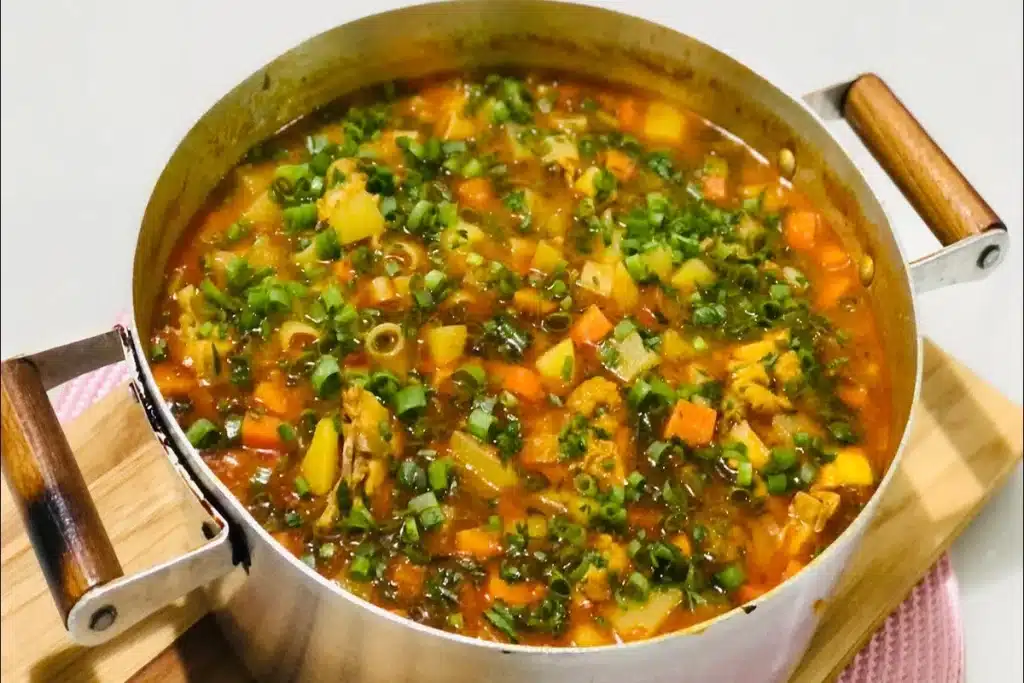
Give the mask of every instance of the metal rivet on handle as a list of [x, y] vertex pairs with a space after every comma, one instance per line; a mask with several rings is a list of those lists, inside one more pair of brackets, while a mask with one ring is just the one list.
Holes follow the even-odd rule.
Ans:
[[990, 268], [994, 266], [999, 262], [1000, 256], [1000, 247], [997, 245], [990, 245], [983, 250], [978, 260], [978, 264], [979, 268], [984, 269]]
[[112, 606], [106, 606], [96, 611], [92, 616], [90, 620], [90, 629], [94, 631], [105, 631], [113, 625], [117, 617], [117, 610]]

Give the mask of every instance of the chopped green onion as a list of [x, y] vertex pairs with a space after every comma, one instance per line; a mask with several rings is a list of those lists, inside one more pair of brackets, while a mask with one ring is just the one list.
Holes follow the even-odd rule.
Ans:
[[434, 493], [432, 492], [426, 492], [411, 499], [408, 504], [408, 508], [413, 512], [418, 514], [430, 508], [439, 507], [439, 504]]
[[472, 158], [463, 165], [461, 171], [462, 177], [469, 178], [477, 177], [483, 174], [484, 170], [483, 166], [479, 159], [475, 158]]
[[426, 530], [431, 530], [443, 524], [446, 518], [442, 509], [438, 506], [424, 510], [419, 515], [420, 522]]
[[625, 585], [625, 591], [637, 600], [644, 600], [650, 592], [650, 585], [648, 579], [642, 574], [638, 572], [633, 572], [629, 577]]
[[349, 575], [354, 579], [361, 581], [370, 580], [373, 569], [371, 559], [365, 556], [355, 556], [349, 566]]
[[305, 203], [293, 207], [285, 208], [282, 213], [285, 228], [287, 232], [297, 232], [311, 228], [317, 223], [317, 207], [315, 203]]
[[153, 362], [161, 362], [167, 359], [167, 352], [168, 350], [167, 343], [164, 339], [157, 337], [159, 338], [155, 338], [151, 346], [150, 357]]
[[321, 292], [321, 298], [323, 305], [327, 312], [332, 312], [341, 308], [345, 304], [344, 299], [340, 290], [337, 286], [332, 284]]
[[636, 325], [629, 319], [623, 319], [613, 328], [613, 335], [616, 340], [622, 341], [637, 329]]
[[319, 556], [323, 559], [329, 559], [333, 557], [336, 551], [337, 547], [335, 543], [331, 542], [327, 542], [322, 544], [319, 548], [318, 552]]
[[472, 252], [467, 254], [465, 259], [467, 264], [472, 267], [478, 267], [482, 265], [485, 261], [484, 257], [478, 253]]
[[200, 290], [206, 299], [216, 306], [228, 311], [237, 311], [239, 307], [238, 303], [224, 293], [211, 282], [208, 278], [203, 280], [200, 286]]
[[788, 483], [787, 476], [783, 473], [777, 473], [773, 474], [769, 474], [766, 479], [766, 484], [768, 492], [773, 495], [780, 495], [785, 493], [788, 487]]
[[844, 444], [850, 444], [856, 442], [857, 438], [848, 422], [838, 421], [829, 423], [828, 428], [831, 435], [837, 441]]
[[467, 429], [472, 435], [485, 442], [489, 440], [490, 433], [496, 422], [496, 418], [489, 413], [479, 408], [472, 410], [467, 421]]
[[201, 418], [193, 423], [185, 433], [191, 445], [196, 448], [207, 448], [214, 445], [220, 437], [220, 432], [217, 426], [209, 420], [205, 418]]
[[431, 489], [436, 493], [442, 492], [447, 490], [450, 482], [450, 474], [452, 466], [452, 460], [448, 458], [441, 458], [430, 463], [427, 470], [428, 481]]
[[476, 389], [485, 386], [487, 378], [485, 371], [480, 365], [474, 364], [467, 364], [460, 367], [452, 376], [453, 381], [472, 389]]
[[[360, 502], [357, 504], [353, 503], [344, 524], [347, 528], [361, 530], [367, 530], [372, 529], [377, 525], [369, 510]], [[347, 487], [342, 486], [338, 487], [340, 499], [340, 493], [343, 489], [348, 492]]]
[[284, 520], [286, 525], [291, 528], [297, 528], [301, 526], [303, 522], [301, 515], [297, 511], [291, 510], [285, 514]]
[[503, 633], [514, 643], [518, 642], [518, 635], [516, 630], [514, 617], [507, 607], [504, 603], [498, 602], [492, 607], [484, 612], [484, 616], [500, 631]]
[[394, 401], [395, 411], [398, 416], [403, 417], [413, 414], [427, 407], [426, 391], [423, 386], [418, 384], [411, 384], [399, 391], [395, 396]]
[[694, 350], [698, 352], [704, 352], [708, 350], [708, 344], [701, 336], [697, 336], [693, 338], [691, 343]]
[[770, 286], [769, 293], [772, 299], [780, 302], [791, 297], [791, 288], [785, 284], [778, 283]]
[[741, 461], [738, 465], [735, 481], [736, 485], [744, 488], [752, 486], [753, 481], [753, 465], [748, 461]]
[[422, 467], [413, 460], [405, 459], [399, 465], [397, 476], [397, 480], [399, 484], [408, 490], [413, 491], [420, 491], [427, 487], [427, 477]]
[[326, 398], [335, 394], [340, 390], [342, 382], [340, 367], [336, 358], [330, 355], [325, 355], [320, 357], [311, 375], [311, 381], [316, 394], [321, 398]]
[[295, 477], [294, 484], [295, 493], [301, 497], [306, 497], [311, 491], [310, 487], [306, 479], [302, 475]]
[[647, 457], [654, 466], [658, 465], [664, 453], [670, 446], [669, 442], [659, 441], [655, 441], [647, 448], [646, 453]]
[[791, 469], [797, 464], [798, 460], [797, 454], [793, 449], [785, 448], [774, 448], [771, 452], [771, 459], [773, 467], [779, 471], [785, 471]]
[[439, 289], [444, 283], [446, 279], [446, 275], [442, 271], [434, 269], [428, 272], [424, 277], [424, 284], [429, 291], [433, 292]]
[[414, 517], [409, 516], [405, 518], [402, 525], [400, 534], [403, 541], [407, 543], [413, 544], [417, 543], [420, 539], [419, 529], [416, 521]]
[[289, 423], [281, 423], [277, 430], [279, 435], [284, 442], [294, 442], [297, 437], [294, 429]]
[[715, 574], [715, 578], [718, 584], [728, 592], [734, 591], [743, 585], [746, 581], [745, 573], [741, 567], [737, 564], [732, 564]]
[[576, 475], [573, 481], [575, 489], [582, 495], [590, 497], [597, 495], [598, 491], [596, 481], [593, 476], [586, 473], [581, 473]]
[[428, 200], [420, 200], [414, 206], [407, 217], [406, 224], [410, 231], [417, 232], [420, 228], [427, 216], [428, 212], [432, 209], [433, 205]]
[[318, 259], [328, 261], [337, 260], [342, 255], [341, 246], [336, 231], [332, 228], [328, 228], [320, 232], [314, 237], [313, 242], [315, 252]]

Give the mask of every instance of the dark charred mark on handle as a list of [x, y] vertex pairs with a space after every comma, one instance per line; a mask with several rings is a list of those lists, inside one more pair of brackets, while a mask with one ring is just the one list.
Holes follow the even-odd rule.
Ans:
[[65, 528], [70, 526], [73, 514], [66, 501], [59, 491], [44, 488], [35, 499], [27, 501], [24, 510], [27, 532], [41, 568], [52, 593], [68, 595], [70, 587], [64, 584], [64, 565], [69, 553], [67, 541], [61, 532], [61, 525], [57, 520], [62, 520]]

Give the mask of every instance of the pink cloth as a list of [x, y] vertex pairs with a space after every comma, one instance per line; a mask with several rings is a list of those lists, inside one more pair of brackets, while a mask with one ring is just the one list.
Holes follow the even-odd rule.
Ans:
[[[944, 555], [851, 663], [839, 679], [839, 683], [960, 683], [963, 675], [963, 640], [958, 603], [958, 585], [948, 557]], [[54, 399], [55, 411], [62, 422], [71, 420], [129, 376], [124, 362], [98, 370], [72, 381], [57, 389]]]

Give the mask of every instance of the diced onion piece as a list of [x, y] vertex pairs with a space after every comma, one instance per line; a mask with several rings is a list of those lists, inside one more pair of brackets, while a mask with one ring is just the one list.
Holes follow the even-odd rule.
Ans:
[[744, 420], [734, 425], [729, 434], [730, 441], [731, 440], [745, 445], [747, 458], [756, 469], [760, 470], [764, 468], [770, 460], [770, 454], [767, 448], [750, 426], [748, 422]]
[[431, 357], [438, 366], [446, 366], [452, 364], [463, 355], [467, 337], [467, 327], [463, 325], [448, 325], [427, 330], [426, 339]]
[[646, 638], [655, 635], [682, 601], [682, 591], [676, 587], [652, 592], [645, 603], [627, 603], [623, 605], [615, 605], [607, 614], [608, 619], [617, 634], [624, 640], [632, 640]]
[[518, 480], [516, 473], [502, 463], [493, 447], [483, 444], [470, 435], [460, 431], [455, 431], [450, 440], [450, 451], [454, 461], [464, 476], [464, 481], [481, 495], [490, 497], [504, 489], [514, 486]]
[[611, 296], [615, 279], [615, 269], [612, 265], [598, 263], [594, 261], [586, 261], [583, 266], [579, 280], [579, 285], [584, 288], [594, 292], [599, 295], [606, 298]]
[[612, 371], [621, 380], [628, 383], [644, 372], [658, 365], [661, 359], [657, 354], [647, 349], [638, 333], [634, 331], [624, 339], [616, 344], [618, 359]]

